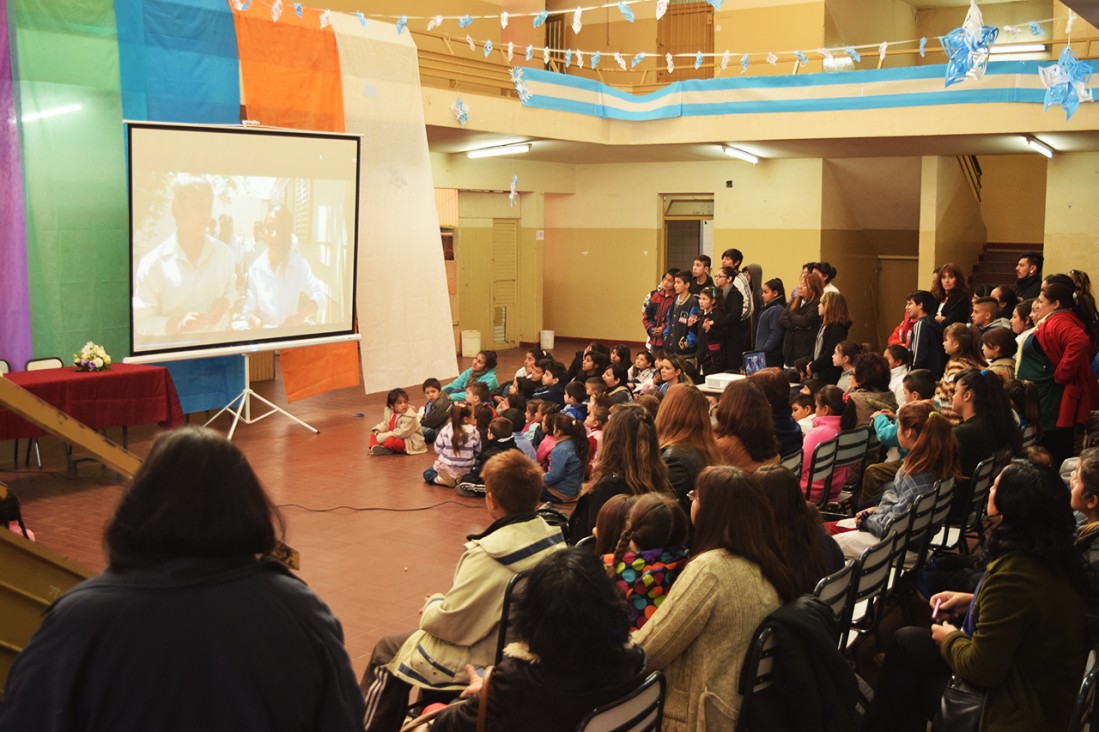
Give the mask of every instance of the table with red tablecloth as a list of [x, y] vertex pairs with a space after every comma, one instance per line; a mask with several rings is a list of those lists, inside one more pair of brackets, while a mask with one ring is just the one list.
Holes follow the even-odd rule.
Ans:
[[[183, 415], [174, 384], [167, 369], [160, 366], [115, 363], [105, 372], [80, 372], [71, 367], [10, 373], [4, 377], [93, 429], [156, 423], [165, 428], [177, 427], [183, 423]], [[46, 433], [41, 428], [0, 407], [0, 440], [40, 437]]]

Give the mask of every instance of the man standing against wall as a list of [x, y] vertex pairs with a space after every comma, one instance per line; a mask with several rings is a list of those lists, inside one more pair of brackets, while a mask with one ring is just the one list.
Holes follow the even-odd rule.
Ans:
[[1020, 300], [1033, 298], [1037, 297], [1040, 291], [1042, 276], [1043, 256], [1035, 252], [1029, 252], [1018, 259], [1015, 269], [1017, 275], [1017, 279], [1014, 289]]

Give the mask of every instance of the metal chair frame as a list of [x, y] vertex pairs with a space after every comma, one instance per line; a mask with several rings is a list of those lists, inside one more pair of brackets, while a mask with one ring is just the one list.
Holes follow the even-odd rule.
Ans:
[[[961, 525], [953, 526], [945, 523], [936, 542], [940, 550], [956, 550], [962, 554], [969, 554], [968, 538], [976, 538], [983, 546], [984, 522], [988, 494], [995, 477], [996, 458], [990, 457], [979, 463], [975, 469], [969, 485], [969, 511], [966, 518]], [[957, 536], [952, 542], [950, 538], [952, 531], [957, 531]]]
[[837, 630], [836, 639], [837, 647], [842, 647], [842, 642], [849, 628], [844, 624], [850, 620], [850, 602], [852, 588], [859, 569], [859, 560], [850, 560], [845, 563], [844, 567], [821, 579], [812, 593], [831, 608], [837, 622]]
[[818, 507], [823, 509], [828, 500], [836, 452], [838, 445], [838, 437], [828, 441], [820, 443], [814, 448], [811, 459], [807, 485], [805, 491], [806, 500], [812, 502], [811, 495], [813, 488], [813, 484], [819, 481], [823, 482], [822, 497], [817, 503]]
[[800, 477], [803, 461], [803, 451], [799, 450], [786, 456], [781, 457], [780, 461], [780, 465], [788, 469], [796, 475]]
[[521, 589], [521, 585], [525, 582], [529, 572], [523, 571], [515, 574], [509, 581], [505, 589], [497, 638], [497, 645], [494, 662], [497, 666], [502, 662], [504, 649], [509, 641], [508, 636], [511, 626], [511, 620], [512, 606], [515, 594]]
[[665, 689], [666, 682], [664, 676], [659, 670], [649, 675], [642, 684], [628, 694], [608, 704], [600, 706], [584, 717], [576, 728], [578, 732], [659, 732], [662, 726]]
[[739, 692], [742, 698], [736, 729], [741, 730], [747, 729], [746, 725], [755, 694], [766, 689], [774, 683], [775, 675], [775, 657], [778, 645], [773, 627], [765, 620], [754, 632], [739, 680]]

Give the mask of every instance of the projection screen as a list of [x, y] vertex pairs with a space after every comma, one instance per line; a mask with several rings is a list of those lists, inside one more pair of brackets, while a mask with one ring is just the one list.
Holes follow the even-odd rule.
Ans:
[[261, 129], [148, 124], [128, 123], [130, 180], [131, 300], [131, 352], [134, 356], [192, 351], [229, 350], [303, 340], [319, 340], [352, 333], [356, 267], [360, 138], [356, 136]]

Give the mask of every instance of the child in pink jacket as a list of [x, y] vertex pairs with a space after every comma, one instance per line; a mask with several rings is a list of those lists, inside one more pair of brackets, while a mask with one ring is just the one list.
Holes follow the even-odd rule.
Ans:
[[[801, 485], [803, 492], [808, 486], [813, 453], [818, 445], [833, 439], [843, 430], [853, 429], [856, 424], [856, 408], [853, 400], [849, 400], [848, 395], [836, 386], [829, 385], [820, 389], [816, 396], [816, 415], [812, 418], [813, 428], [806, 433], [803, 442], [803, 451]], [[848, 476], [849, 467], [835, 469], [832, 476], [829, 500], [834, 500], [838, 495]], [[808, 495], [811, 502], [822, 505], [821, 499], [825, 488], [824, 481], [816, 481]]]

